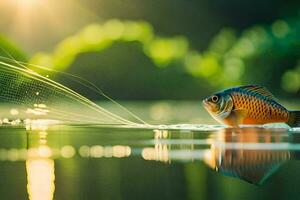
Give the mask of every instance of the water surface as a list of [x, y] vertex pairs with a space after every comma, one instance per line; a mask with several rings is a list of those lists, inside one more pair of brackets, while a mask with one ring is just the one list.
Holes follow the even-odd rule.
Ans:
[[202, 125], [192, 126], [172, 126], [170, 130], [164, 128], [158, 129], [133, 129], [118, 127], [113, 128], [87, 125], [58, 125], [46, 126], [42, 125], [30, 127], [0, 126], [0, 152], [1, 194], [4, 199], [128, 199], [255, 199], [295, 199], [300, 198], [299, 190], [300, 178], [300, 162], [296, 161], [300, 158], [300, 130], [295, 129], [277, 128], [247, 127], [236, 129], [223, 128], [219, 126], [206, 126]]

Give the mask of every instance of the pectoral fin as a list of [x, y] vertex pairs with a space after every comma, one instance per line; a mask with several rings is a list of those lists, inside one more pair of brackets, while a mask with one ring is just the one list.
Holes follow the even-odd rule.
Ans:
[[235, 110], [231, 111], [230, 115], [225, 119], [225, 123], [228, 125], [233, 126], [237, 126], [241, 124], [242, 124], [243, 121], [246, 116], [247, 116], [248, 112], [247, 110], [241, 109], [239, 110]]

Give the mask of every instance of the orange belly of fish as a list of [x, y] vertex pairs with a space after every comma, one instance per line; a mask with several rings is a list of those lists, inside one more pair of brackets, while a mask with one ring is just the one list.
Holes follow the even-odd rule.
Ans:
[[[279, 119], [275, 119], [263, 120], [255, 119], [247, 117], [241, 122], [241, 125], [261, 125], [269, 123], [284, 123], [288, 120]], [[236, 124], [236, 122], [229, 119], [224, 119], [223, 123], [229, 126], [235, 126], [239, 124]]]
[[263, 120], [255, 119], [247, 117], [242, 121], [242, 124], [252, 125], [250, 124], [257, 125], [271, 123], [279, 123], [286, 122], [286, 120], [280, 119], [269, 119], [265, 120], [267, 119]]
[[255, 124], [253, 125], [257, 124], [261, 124], [270, 123], [265, 121], [264, 121], [251, 118], [247, 117], [242, 121], [242, 124]]

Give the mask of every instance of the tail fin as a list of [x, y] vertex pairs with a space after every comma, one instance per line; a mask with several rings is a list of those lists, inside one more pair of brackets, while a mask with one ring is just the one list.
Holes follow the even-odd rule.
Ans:
[[289, 119], [287, 123], [290, 127], [300, 127], [300, 111], [289, 111]]

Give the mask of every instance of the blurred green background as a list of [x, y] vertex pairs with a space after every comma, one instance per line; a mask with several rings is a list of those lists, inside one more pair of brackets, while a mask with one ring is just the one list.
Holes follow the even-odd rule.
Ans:
[[[263, 1], [257, 0], [248, 1], [228, 0], [123, 0], [2, 0], [0, 4], [0, 34], [0, 43], [1, 47], [12, 54], [16, 59], [70, 73], [81, 77], [92, 82], [113, 98], [124, 100], [148, 100], [171, 99], [198, 100], [214, 91], [241, 84], [261, 84], [266, 86], [276, 95], [282, 97], [299, 97], [300, 79], [300, 2], [293, 1], [267, 0]], [[93, 99], [98, 99], [97, 94], [76, 86], [75, 90]], [[56, 79], [55, 74], [51, 78]]]

